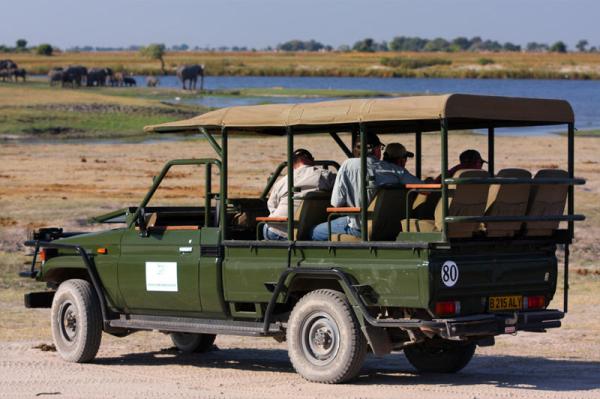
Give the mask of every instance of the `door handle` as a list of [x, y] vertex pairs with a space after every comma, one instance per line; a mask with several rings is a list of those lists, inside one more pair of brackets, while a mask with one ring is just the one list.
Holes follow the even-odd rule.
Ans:
[[179, 247], [179, 251], [181, 254], [186, 253], [191, 253], [193, 251], [193, 247], [189, 246], [185, 247]]

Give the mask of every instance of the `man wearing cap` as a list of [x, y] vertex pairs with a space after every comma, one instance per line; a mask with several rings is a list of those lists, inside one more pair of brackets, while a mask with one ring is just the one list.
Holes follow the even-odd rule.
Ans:
[[[389, 184], [401, 184], [406, 182], [405, 178], [409, 175], [403, 167], [399, 167], [389, 162], [381, 161], [382, 150], [384, 146], [376, 135], [367, 133], [367, 200], [369, 204], [374, 196], [378, 186]], [[335, 207], [361, 207], [360, 178], [360, 158], [350, 158], [343, 163], [338, 172], [333, 189], [331, 203]], [[361, 235], [359, 216], [342, 216], [331, 221], [331, 234], [348, 234], [360, 237]], [[328, 224], [326, 222], [318, 225], [314, 228], [311, 235], [313, 240], [320, 241], [329, 240]], [[354, 151], [355, 156], [360, 153], [360, 145], [358, 141]], [[392, 155], [400, 155], [396, 153]]]
[[[296, 209], [300, 204], [301, 199], [309, 192], [318, 190], [331, 191], [335, 180], [335, 174], [320, 167], [314, 166], [314, 159], [311, 153], [305, 149], [298, 149], [292, 154], [294, 187], [298, 191], [294, 193], [294, 208]], [[273, 186], [267, 203], [270, 213], [270, 217], [288, 217], [288, 201], [287, 178], [284, 177], [279, 179]], [[287, 240], [287, 223], [270, 223], [264, 225], [263, 232], [264, 238], [268, 240]]]
[[[487, 163], [487, 161], [483, 160], [480, 154], [477, 150], [469, 149], [464, 151], [460, 154], [459, 159], [460, 163], [451, 168], [447, 173], [447, 177], [452, 177], [457, 171], [465, 169], [482, 169], [484, 163]], [[441, 182], [441, 175], [435, 179], [436, 184]]]
[[414, 153], [407, 150], [404, 145], [397, 143], [390, 143], [385, 147], [385, 151], [383, 155], [383, 162], [380, 163], [376, 171], [376, 181], [378, 185], [387, 184], [412, 184], [423, 183], [420, 179], [408, 172], [405, 168], [408, 158], [414, 158]]

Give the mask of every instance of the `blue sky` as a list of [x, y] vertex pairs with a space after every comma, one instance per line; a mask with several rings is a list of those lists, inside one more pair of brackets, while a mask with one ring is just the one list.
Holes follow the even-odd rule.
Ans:
[[26, 38], [31, 45], [46, 42], [64, 48], [79, 45], [106, 46], [123, 46], [161, 42], [169, 45], [185, 43], [191, 46], [244, 46], [260, 48], [292, 39], [313, 39], [335, 46], [352, 43], [366, 37], [372, 37], [377, 40], [388, 40], [397, 35], [453, 38], [459, 36], [474, 36], [523, 44], [530, 41], [551, 42], [563, 39], [571, 48], [580, 39], [586, 38], [591, 45], [600, 46], [600, 0], [335, 0], [120, 0], [104, 0], [91, 2], [83, 0], [1, 0], [0, 27], [0, 44], [13, 45], [18, 38]]

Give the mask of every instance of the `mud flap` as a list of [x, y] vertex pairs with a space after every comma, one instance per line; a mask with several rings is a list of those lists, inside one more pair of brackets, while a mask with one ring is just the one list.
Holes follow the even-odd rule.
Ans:
[[368, 325], [363, 324], [361, 328], [373, 352], [376, 357], [382, 357], [390, 353], [393, 349], [391, 340], [385, 328], [375, 327]]

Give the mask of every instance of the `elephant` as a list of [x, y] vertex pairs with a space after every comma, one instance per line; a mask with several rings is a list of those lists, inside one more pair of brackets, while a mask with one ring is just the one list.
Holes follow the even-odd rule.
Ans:
[[9, 70], [18, 68], [17, 64], [11, 60], [10, 59], [6, 59], [4, 60], [0, 60], [0, 70]]
[[146, 83], [147, 87], [154, 87], [158, 86], [159, 82], [159, 80], [157, 77], [153, 76], [148, 76], [146, 79]]
[[128, 76], [124, 76], [126, 77], [123, 77], [123, 84], [126, 86], [133, 87], [131, 86], [136, 86], [137, 82], [136, 81], [133, 77]]
[[88, 72], [87, 68], [83, 66], [69, 66], [63, 70], [62, 77], [62, 86], [64, 87], [67, 82], [73, 87], [77, 86], [77, 88], [81, 86], [83, 81], [87, 78]]
[[186, 90], [186, 81], [189, 81], [189, 90], [196, 90], [197, 77], [200, 76], [201, 80], [200, 85], [200, 91], [203, 91], [204, 73], [204, 65], [195, 64], [193, 65], [186, 65], [180, 66], [177, 70], [177, 76], [182, 83], [183, 90]]
[[23, 82], [25, 82], [27, 73], [25, 69], [23, 68], [18, 68], [13, 70], [13, 74], [15, 79], [15, 82], [18, 81], [18, 78], [22, 78]]
[[50, 86], [54, 86], [55, 81], [56, 82], [62, 82], [63, 70], [63, 68], [59, 67], [50, 70], [48, 74]]
[[93, 68], [88, 71], [87, 78], [87, 87], [96, 86], [105, 86], [108, 78], [113, 75], [112, 69], [108, 68]]

